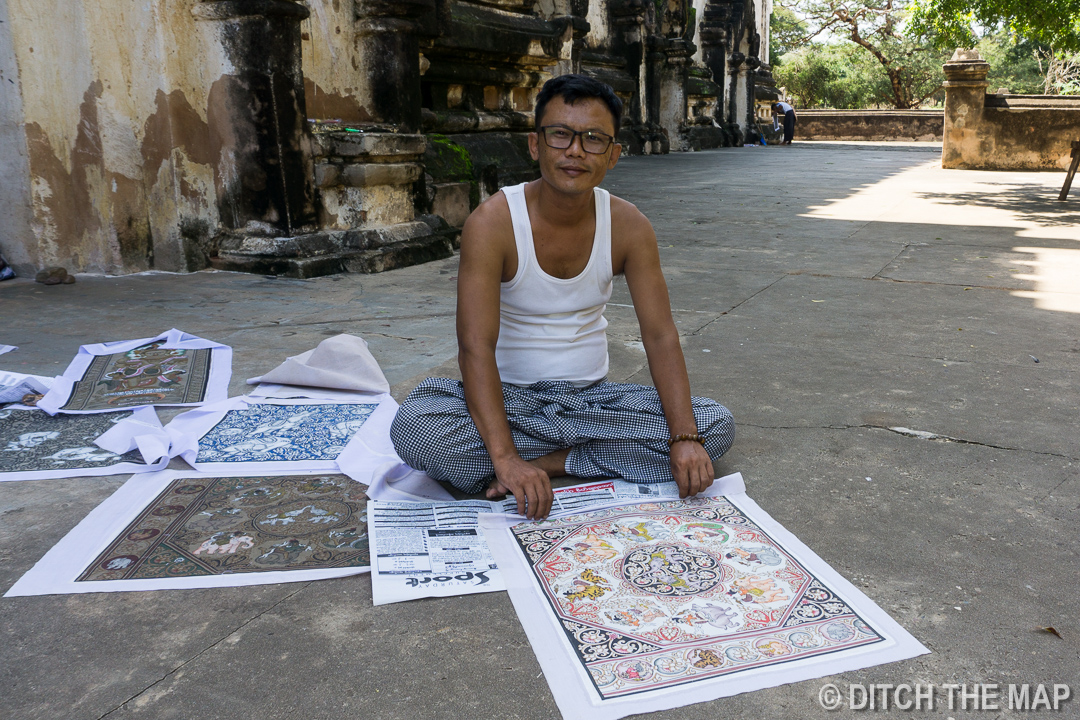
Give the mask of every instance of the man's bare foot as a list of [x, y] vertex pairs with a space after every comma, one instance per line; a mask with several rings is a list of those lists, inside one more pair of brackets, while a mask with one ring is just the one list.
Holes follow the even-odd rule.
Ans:
[[[566, 475], [565, 464], [566, 458], [569, 452], [569, 448], [565, 448], [526, 462], [545, 472], [549, 479]], [[510, 490], [496, 478], [491, 481], [485, 493], [487, 499], [503, 499]]]
[[510, 490], [502, 485], [496, 477], [491, 482], [488, 487], [485, 495], [487, 499], [496, 500], [504, 498]]

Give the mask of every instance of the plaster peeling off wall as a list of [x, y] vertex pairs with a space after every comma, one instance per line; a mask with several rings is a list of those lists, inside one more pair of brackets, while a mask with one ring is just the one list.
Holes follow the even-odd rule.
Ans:
[[770, 35], [769, 30], [773, 4], [773, 0], [755, 0], [756, 9], [757, 31], [760, 37], [760, 46], [758, 56], [764, 64], [769, 62]]
[[35, 267], [58, 264], [76, 272], [124, 273], [154, 268], [173, 270], [197, 269], [183, 246], [182, 218], [193, 215], [209, 228], [217, 221], [206, 197], [208, 177], [212, 199], [212, 159], [206, 132], [206, 83], [200, 72], [204, 64], [190, 11], [193, 0], [7, 0], [11, 38], [22, 102], [20, 123], [25, 132], [32, 231], [20, 240], [22, 256]]
[[301, 23], [302, 57], [307, 114], [310, 118], [318, 120], [340, 119], [344, 124], [367, 123], [371, 118], [363, 103], [356, 83], [360, 70], [359, 48], [357, 42], [355, 0], [311, 0], [306, 3], [311, 12], [310, 17]]
[[700, 41], [700, 26], [704, 17], [705, 8], [710, 0], [693, 0], [692, 6], [694, 10], [694, 22], [695, 24], [693, 36], [696, 48], [692, 58], [693, 63], [699, 66], [704, 63], [704, 53], [702, 44]]
[[606, 47], [609, 42], [609, 27], [608, 8], [609, 2], [605, 0], [590, 0], [586, 19], [590, 26], [590, 31], [586, 39], [588, 46], [593, 49]]
[[29, 183], [29, 170], [26, 149], [26, 135], [22, 120], [22, 98], [6, 0], [0, 0], [0, 177], [5, 178], [0, 184], [0, 255], [21, 274], [31, 273], [37, 261], [24, 241], [32, 236]]

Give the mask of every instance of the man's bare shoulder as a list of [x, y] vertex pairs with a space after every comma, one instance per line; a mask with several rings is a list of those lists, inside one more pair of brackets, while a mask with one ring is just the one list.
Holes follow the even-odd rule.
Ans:
[[612, 195], [610, 199], [612, 230], [613, 237], [627, 237], [637, 240], [654, 238], [653, 228], [649, 220], [633, 203]]
[[489, 247], [493, 244], [498, 245], [506, 245], [508, 240], [512, 243], [513, 235], [513, 226], [509, 206], [505, 196], [502, 192], [497, 192], [479, 205], [468, 217], [462, 231], [462, 244], [478, 245]]
[[512, 218], [506, 197], [501, 191], [494, 194], [476, 208], [466, 221], [461, 233], [461, 249], [462, 267], [479, 271], [484, 275], [488, 274], [505, 282], [514, 276], [517, 266], [517, 255]]
[[613, 272], [617, 275], [626, 271], [628, 258], [650, 258], [657, 253], [656, 235], [650, 222], [634, 204], [611, 195], [611, 224]]

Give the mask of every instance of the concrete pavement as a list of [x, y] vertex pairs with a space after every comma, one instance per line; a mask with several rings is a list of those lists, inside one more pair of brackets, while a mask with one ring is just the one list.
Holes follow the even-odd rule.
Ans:
[[[999, 717], [936, 705], [933, 712], [825, 713], [816, 702], [822, 683], [1065, 683], [1080, 693], [1079, 557], [1080, 451], [1076, 426], [1080, 393], [1080, 200], [1055, 202], [1063, 175], [940, 170], [936, 147], [917, 144], [805, 143], [786, 148], [745, 148], [623, 159], [605, 186], [640, 206], [655, 226], [695, 394], [715, 397], [733, 410], [739, 435], [717, 472], [742, 471], [751, 497], [928, 646], [933, 655], [673, 710], [662, 718]], [[505, 593], [371, 607], [368, 576], [338, 580], [228, 589], [19, 598], [0, 600], [0, 690], [4, 717], [19, 718], [557, 718], [559, 711]], [[79, 278], [76, 285], [47, 287], [22, 279], [0, 283], [0, 342], [21, 348], [0, 358], [0, 369], [58, 375], [82, 343], [150, 336], [172, 326], [234, 346], [233, 395], [246, 391], [245, 380], [341, 331], [365, 336], [400, 399], [426, 374], [456, 374], [454, 327], [455, 258], [382, 274], [288, 280], [224, 273]], [[0, 483], [0, 588], [7, 588], [126, 477]], [[612, 379], [650, 382], [625, 282], [618, 282], [608, 312]], [[1056, 713], [1023, 713], [1023, 717], [1080, 717], [1080, 699]]]

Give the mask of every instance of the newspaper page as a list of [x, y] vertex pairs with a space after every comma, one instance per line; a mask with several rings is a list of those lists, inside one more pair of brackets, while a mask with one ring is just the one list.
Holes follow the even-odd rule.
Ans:
[[0, 371], [0, 404], [19, 403], [28, 395], [42, 395], [48, 392], [53, 382], [53, 378], [5, 371]]
[[[505, 590], [503, 580], [490, 554], [477, 520], [481, 513], [516, 514], [516, 501], [510, 497], [500, 501], [471, 500], [448, 502], [368, 502], [368, 527], [374, 606], [428, 597], [443, 597]], [[571, 514], [590, 506], [627, 503], [632, 504], [655, 499], [678, 498], [678, 489], [674, 482], [652, 485], [640, 485], [619, 479], [555, 489], [551, 516]]]

